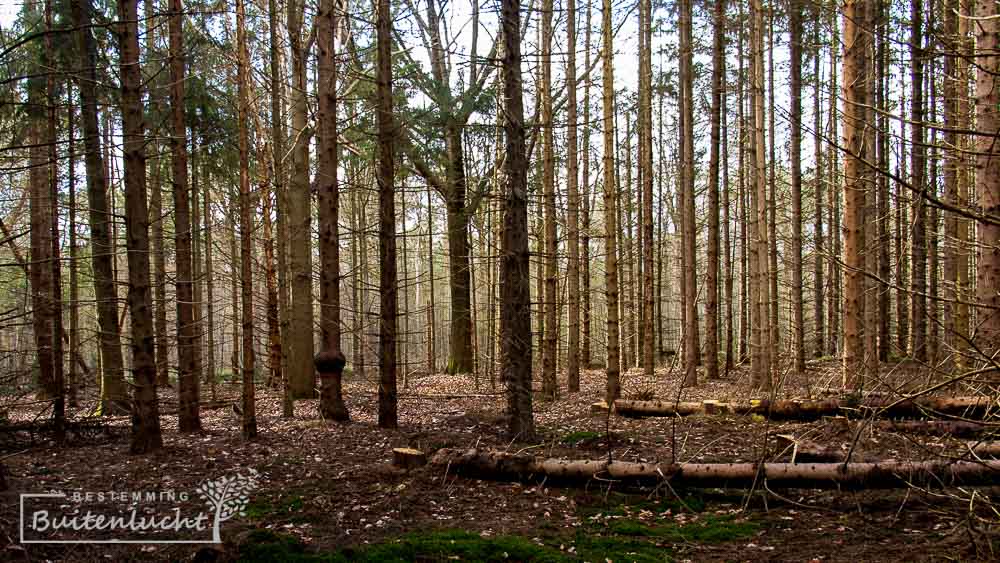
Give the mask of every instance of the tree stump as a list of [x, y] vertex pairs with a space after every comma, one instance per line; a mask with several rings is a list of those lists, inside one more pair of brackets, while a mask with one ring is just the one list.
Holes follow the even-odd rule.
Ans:
[[393, 451], [393, 464], [394, 466], [408, 471], [422, 466], [427, 463], [427, 454], [417, 449], [409, 448], [395, 448]]
[[606, 414], [608, 411], [608, 405], [605, 401], [600, 401], [591, 404], [590, 411], [593, 414]]

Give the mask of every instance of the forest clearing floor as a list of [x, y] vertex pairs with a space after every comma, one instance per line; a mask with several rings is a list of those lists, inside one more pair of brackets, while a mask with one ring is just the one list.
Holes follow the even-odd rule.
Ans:
[[[625, 490], [615, 482], [596, 480], [585, 487], [557, 487], [543, 482], [517, 483], [459, 478], [431, 465], [406, 472], [392, 467], [393, 447], [414, 447], [430, 453], [439, 448], [491, 448], [557, 457], [659, 462], [720, 462], [789, 460], [790, 454], [773, 436], [786, 434], [852, 452], [852, 461], [970, 458], [966, 440], [880, 431], [861, 421], [782, 422], [730, 415], [632, 419], [592, 414], [589, 407], [604, 394], [604, 370], [583, 371], [580, 393], [563, 394], [557, 401], [534, 400], [538, 440], [527, 444], [503, 438], [503, 395], [485, 380], [446, 375], [410, 376], [407, 388], [400, 385], [399, 431], [376, 428], [376, 381], [349, 376], [344, 387], [353, 422], [341, 425], [320, 421], [315, 400], [297, 401], [295, 419], [281, 419], [281, 398], [275, 391], [258, 389], [258, 439], [248, 443], [240, 438], [238, 417], [229, 407], [202, 410], [203, 432], [178, 434], [175, 414], [162, 417], [165, 447], [151, 456], [128, 455], [127, 417], [114, 420], [112, 433], [87, 436], [60, 447], [41, 439], [29, 445], [0, 440], [0, 462], [7, 467], [10, 490], [0, 494], [0, 560], [123, 561], [127, 560], [366, 561], [456, 560], [607, 561], [757, 560], [832, 561], [1000, 560], [1000, 514], [995, 503], [1000, 486], [974, 489], [864, 491], [673, 489], [667, 483], [652, 489]], [[189, 490], [183, 509], [205, 505], [194, 491], [200, 483], [251, 468], [259, 472], [259, 485], [251, 494], [246, 513], [222, 524], [222, 545], [19, 544], [19, 493]], [[622, 378], [623, 398], [746, 400], [765, 397], [751, 388], [747, 370], [741, 368], [694, 388], [678, 389], [679, 373], [666, 367], [648, 379], [633, 369]], [[810, 362], [806, 373], [787, 377], [775, 397], [797, 399], [840, 384], [837, 361]], [[911, 390], [927, 383], [927, 377], [909, 365], [885, 365], [886, 383]], [[28, 407], [6, 411], [11, 423], [30, 417], [35, 412]], [[220, 398], [236, 399], [239, 388], [220, 385]], [[165, 389], [160, 400], [177, 404], [174, 391]], [[970, 390], [954, 387], [947, 394], [970, 394]], [[184, 531], [180, 538], [203, 538]]]

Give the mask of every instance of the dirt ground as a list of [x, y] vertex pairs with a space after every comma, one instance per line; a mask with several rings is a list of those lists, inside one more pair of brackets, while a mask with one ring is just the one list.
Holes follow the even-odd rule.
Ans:
[[[535, 403], [539, 440], [531, 443], [509, 442], [502, 433], [503, 396], [484, 380], [444, 375], [411, 377], [399, 400], [399, 431], [376, 428], [375, 382], [349, 378], [345, 389], [353, 422], [342, 426], [319, 420], [316, 401], [298, 401], [295, 419], [281, 419], [280, 397], [270, 391], [259, 391], [259, 439], [247, 443], [240, 438], [237, 415], [228, 407], [203, 410], [203, 432], [179, 435], [176, 416], [163, 417], [165, 447], [154, 456], [129, 456], [126, 420], [115, 420], [110, 431], [78, 436], [70, 445], [55, 447], [44, 436], [0, 435], [0, 462], [7, 467], [10, 490], [0, 494], [0, 560], [27, 561], [393, 560], [748, 561], [758, 560], [837, 561], [1000, 560], [1000, 514], [993, 502], [1000, 487], [964, 489], [868, 491], [792, 490], [674, 490], [669, 486], [627, 491], [617, 483], [597, 480], [583, 487], [561, 488], [542, 482], [519, 483], [462, 479], [431, 466], [405, 472], [392, 468], [392, 448], [408, 446], [431, 452], [441, 447], [494, 448], [556, 457], [665, 462], [727, 462], [789, 459], [791, 453], [773, 438], [786, 433], [851, 452], [852, 460], [969, 458], [966, 440], [878, 431], [861, 421], [845, 426], [837, 421], [781, 422], [732, 415], [631, 419], [590, 414], [590, 405], [604, 395], [603, 371], [585, 371], [581, 392]], [[193, 490], [203, 482], [252, 469], [260, 476], [244, 514], [222, 524], [222, 544], [19, 544], [19, 493], [89, 491]], [[694, 388], [677, 389], [678, 374], [665, 367], [649, 380], [634, 369], [623, 377], [623, 397], [693, 400], [758, 398], [742, 368]], [[840, 384], [835, 362], [816, 362], [806, 372], [784, 380], [777, 397], [808, 397]], [[886, 366], [887, 383], [910, 390], [927, 383], [925, 376], [907, 366]], [[11, 423], [29, 417], [33, 410], [9, 409]], [[968, 394], [955, 385], [941, 394]], [[192, 493], [185, 509], [202, 502]], [[223, 398], [238, 388], [222, 388]], [[182, 531], [180, 538], [201, 538]]]

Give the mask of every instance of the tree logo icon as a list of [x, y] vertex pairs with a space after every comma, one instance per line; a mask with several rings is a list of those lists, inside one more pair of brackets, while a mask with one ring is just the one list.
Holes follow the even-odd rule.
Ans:
[[209, 507], [214, 509], [213, 530], [213, 543], [221, 543], [220, 524], [237, 515], [244, 516], [246, 507], [249, 501], [249, 493], [258, 486], [259, 473], [253, 469], [248, 469], [246, 474], [238, 473], [232, 476], [224, 476], [215, 480], [206, 480], [194, 490], [202, 496]]

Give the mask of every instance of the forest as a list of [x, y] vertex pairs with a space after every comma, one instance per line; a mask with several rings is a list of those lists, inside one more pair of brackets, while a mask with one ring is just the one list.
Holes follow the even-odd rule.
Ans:
[[498, 0], [10, 0], [0, 5], [0, 420], [0, 559], [15, 561], [437, 561], [1000, 560], [1000, 153], [1000, 0]]

